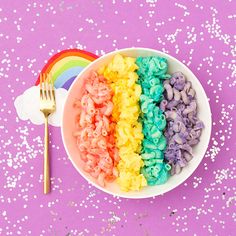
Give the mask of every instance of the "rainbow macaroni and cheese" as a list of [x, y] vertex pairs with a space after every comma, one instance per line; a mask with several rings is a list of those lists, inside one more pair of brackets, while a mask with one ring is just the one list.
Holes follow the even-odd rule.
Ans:
[[191, 147], [198, 142], [203, 124], [197, 118], [195, 95], [190, 83], [186, 81], [181, 73], [171, 75], [167, 74], [169, 64], [165, 58], [157, 57], [144, 57], [132, 58], [117, 54], [109, 63], [97, 71], [93, 71], [89, 77], [85, 80], [82, 98], [74, 104], [79, 113], [76, 119], [77, 129], [74, 134], [76, 138], [80, 156], [84, 163], [84, 170], [97, 179], [98, 185], [105, 186], [106, 182], [117, 181], [122, 191], [137, 191], [146, 186], [164, 184], [172, 174], [179, 172], [192, 157]]

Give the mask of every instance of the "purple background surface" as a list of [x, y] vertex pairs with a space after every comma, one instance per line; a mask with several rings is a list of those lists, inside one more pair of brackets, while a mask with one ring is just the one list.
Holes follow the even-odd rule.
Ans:
[[[84, 235], [166, 235], [235, 235], [236, 214], [235, 210], [236, 200], [235, 172], [236, 164], [236, 134], [235, 130], [236, 102], [236, 37], [235, 33], [236, 17], [236, 1], [230, 0], [207, 1], [203, 0], [155, 0], [137, 1], [133, 0], [81, 1], [4, 1], [0, 1], [0, 177], [0, 235], [51, 235], [55, 236]], [[118, 199], [101, 192], [88, 184], [76, 171], [68, 159], [62, 144], [59, 128], [51, 127], [52, 183], [52, 193], [46, 197], [42, 192], [43, 126], [36, 126], [27, 121], [19, 121], [13, 104], [15, 98], [35, 83], [38, 73], [50, 56], [58, 51], [68, 48], [80, 48], [101, 55], [113, 50], [132, 46], [149, 47], [169, 53], [188, 65], [200, 80], [208, 95], [213, 115], [213, 128], [211, 140], [208, 150], [200, 166], [186, 182], [174, 190], [155, 199], [137, 200]]]

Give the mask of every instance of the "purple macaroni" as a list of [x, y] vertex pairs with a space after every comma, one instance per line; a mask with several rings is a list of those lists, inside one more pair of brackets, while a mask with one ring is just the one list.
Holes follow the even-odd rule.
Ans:
[[164, 112], [167, 120], [167, 126], [164, 134], [167, 139], [168, 146], [164, 154], [166, 162], [170, 164], [172, 168], [171, 170], [171, 174], [179, 174], [181, 171], [193, 157], [192, 150], [192, 146], [196, 145], [199, 141], [201, 134], [201, 132], [204, 127], [203, 122], [198, 119], [197, 114], [197, 104], [195, 96], [195, 92], [190, 81], [186, 81], [185, 76], [181, 72], [177, 72], [172, 75], [171, 79], [164, 82], [165, 93], [164, 91], [164, 100], [161, 102], [160, 107]]

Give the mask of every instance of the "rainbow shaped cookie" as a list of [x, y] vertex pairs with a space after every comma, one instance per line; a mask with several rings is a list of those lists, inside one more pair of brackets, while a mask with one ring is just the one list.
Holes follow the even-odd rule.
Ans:
[[[42, 73], [51, 73], [54, 83], [55, 88], [64, 88], [68, 90], [74, 80], [83, 69], [87, 66], [93, 61], [99, 57], [94, 54], [82, 50], [76, 49], [67, 49], [69, 50], [64, 50], [56, 54], [52, 57], [50, 59], [47, 63], [43, 68], [41, 72]], [[36, 85], [38, 85], [40, 81], [39, 76], [35, 84]]]

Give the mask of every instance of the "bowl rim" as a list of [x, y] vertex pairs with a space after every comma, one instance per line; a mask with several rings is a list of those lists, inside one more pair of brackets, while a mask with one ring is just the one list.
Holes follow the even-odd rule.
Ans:
[[[204, 88], [203, 87], [200, 81], [196, 76], [184, 63], [180, 61], [176, 58], [171, 55], [161, 51], [155, 49], [142, 47], [127, 47], [129, 48], [124, 48], [112, 51], [101, 56], [96, 59], [80, 72], [74, 80], [68, 90], [65, 101], [63, 106], [61, 124], [61, 133], [64, 149], [65, 147], [66, 153], [71, 162], [74, 167], [85, 180], [90, 184], [101, 191], [113, 196], [114, 197], [119, 197], [129, 199], [144, 199], [156, 197], [175, 189], [186, 181], [195, 171], [199, 166], [203, 159], [208, 148], [211, 136], [212, 130], [212, 114], [210, 104]], [[100, 186], [96, 183], [89, 180], [85, 175], [77, 166], [69, 154], [69, 151], [66, 145], [65, 139], [64, 128], [63, 130], [64, 124], [64, 120], [65, 108], [68, 97], [73, 86], [77, 81], [81, 75], [91, 68], [96, 63], [100, 60], [111, 55], [129, 51], [135, 51], [138, 50], [151, 52], [155, 52], [161, 56], [168, 57], [175, 61], [176, 61], [182, 65], [185, 69], [186, 70], [192, 74], [201, 88], [204, 92], [204, 95], [207, 102], [208, 108], [210, 112], [210, 120], [209, 135], [204, 153], [199, 161], [199, 163], [193, 168], [189, 172], [186, 178], [181, 181], [176, 185], [174, 187], [170, 187], [160, 193], [156, 194], [150, 194], [143, 196], [139, 196], [137, 195], [133, 196], [129, 196], [118, 193], [119, 194], [115, 194], [107, 189]]]

